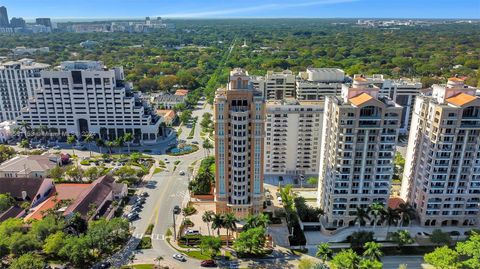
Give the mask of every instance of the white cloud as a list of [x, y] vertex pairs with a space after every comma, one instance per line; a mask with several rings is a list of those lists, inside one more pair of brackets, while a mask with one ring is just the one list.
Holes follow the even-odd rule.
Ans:
[[158, 15], [163, 17], [184, 18], [192, 18], [215, 17], [220, 17], [223, 15], [237, 14], [241, 16], [235, 16], [238, 17], [245, 16], [247, 12], [254, 12], [281, 9], [301, 7], [328, 5], [344, 3], [354, 2], [359, 0], [321, 0], [317, 1], [313, 1], [297, 3], [268, 4], [247, 7], [227, 9], [215, 10], [197, 11], [177, 13], [173, 13]]

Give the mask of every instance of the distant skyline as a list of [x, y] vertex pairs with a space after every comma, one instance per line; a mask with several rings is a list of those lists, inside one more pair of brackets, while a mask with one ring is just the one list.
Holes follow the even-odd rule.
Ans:
[[437, 18], [480, 19], [480, 0], [299, 0], [295, 1], [285, 0], [266, 0], [262, 1], [254, 0], [233, 1], [217, 0], [97, 0], [61, 0], [0, 0], [0, 4], [7, 7], [9, 17], [22, 17], [26, 19], [32, 19], [38, 17], [50, 17], [54, 19], [125, 18], [139, 18], [147, 16], [160, 16], [168, 18]]

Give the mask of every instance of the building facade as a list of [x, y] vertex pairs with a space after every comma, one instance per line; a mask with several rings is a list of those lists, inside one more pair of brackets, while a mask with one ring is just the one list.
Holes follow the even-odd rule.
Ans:
[[[411, 123], [414, 104], [416, 96], [419, 96], [422, 92], [422, 84], [420, 81], [413, 79], [388, 79], [381, 75], [378, 74], [374, 75], [365, 77], [369, 82], [379, 87], [380, 89], [380, 94], [389, 97], [398, 104], [403, 107], [401, 124], [400, 127], [400, 134], [408, 134], [409, 128]], [[363, 75], [356, 75], [353, 77], [360, 77]]]
[[156, 141], [162, 134], [160, 126], [161, 118], [155, 115], [153, 110], [144, 102], [142, 102], [124, 81], [123, 69], [119, 67], [111, 69], [106, 69], [102, 62], [88, 61], [77, 61], [73, 62], [63, 62], [58, 70], [41, 71], [42, 88], [36, 90], [35, 98], [30, 99], [28, 107], [23, 109], [20, 120], [29, 123], [32, 129], [43, 125], [61, 135], [74, 134], [79, 138], [88, 133], [94, 133], [105, 139], [114, 139], [128, 133], [133, 133], [136, 142], [151, 143]]
[[266, 100], [282, 100], [288, 98], [295, 98], [296, 82], [296, 78], [294, 74], [289, 70], [285, 70], [281, 72], [268, 71], [265, 77], [258, 77], [254, 79], [254, 86], [264, 94]]
[[0, 28], [5, 28], [9, 27], [9, 21], [8, 17], [7, 8], [5, 6], [1, 6], [0, 9]]
[[241, 219], [249, 214], [257, 214], [262, 211], [263, 205], [264, 130], [265, 118], [265, 103], [261, 92], [254, 89], [251, 79], [246, 71], [241, 69], [234, 69], [230, 74], [229, 84], [226, 89], [218, 89], [215, 96], [214, 105], [215, 151], [216, 160], [215, 200], [217, 212], [232, 212]]
[[300, 72], [296, 83], [296, 97], [298, 100], [309, 101], [324, 101], [326, 96], [336, 96], [341, 93], [342, 85], [347, 79], [343, 70], [332, 68], [309, 68], [304, 72]]
[[287, 99], [282, 101], [267, 101], [266, 107], [265, 168], [264, 167], [265, 174], [272, 175], [318, 175], [319, 160], [320, 154], [321, 128], [323, 117], [323, 102], [300, 102], [294, 99]]
[[480, 226], [480, 98], [475, 95], [476, 89], [465, 85], [462, 79], [454, 77], [449, 79], [447, 85], [433, 85], [431, 93], [417, 97], [414, 109], [401, 192], [402, 198], [408, 202], [416, 209], [421, 226]]
[[321, 148], [319, 182], [319, 190], [317, 200], [318, 205], [326, 212], [321, 219], [324, 227], [330, 228], [355, 225], [355, 217], [356, 207], [367, 209], [370, 204], [377, 202], [386, 205], [389, 198], [391, 181], [393, 173], [393, 162], [400, 123], [402, 108], [388, 98], [379, 96], [379, 88], [370, 84], [363, 78], [356, 78], [351, 87], [344, 85], [341, 96], [329, 96], [326, 101]]
[[50, 66], [46, 64], [37, 63], [30, 59], [21, 59], [23, 60], [5, 62], [0, 64], [0, 122], [10, 120], [14, 120], [20, 116], [22, 108], [27, 107], [29, 99], [35, 96], [35, 91], [41, 88], [40, 72], [48, 68]]

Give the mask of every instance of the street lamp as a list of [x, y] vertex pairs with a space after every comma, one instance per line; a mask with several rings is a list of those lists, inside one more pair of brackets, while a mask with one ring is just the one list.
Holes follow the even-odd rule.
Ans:
[[174, 237], [174, 242], [176, 239], [176, 220], [175, 215], [176, 215], [180, 214], [181, 210], [179, 206], [177, 205], [173, 208], [172, 213], [173, 221]]

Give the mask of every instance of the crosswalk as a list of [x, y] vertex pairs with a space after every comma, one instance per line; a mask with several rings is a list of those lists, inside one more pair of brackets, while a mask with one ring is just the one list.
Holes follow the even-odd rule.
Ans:
[[[150, 235], [151, 239], [154, 240], [158, 240], [160, 241], [165, 240], [165, 235], [163, 234], [158, 234], [154, 233]], [[133, 236], [135, 238], [140, 239], [144, 237], [146, 235], [143, 233], [134, 233]]]
[[171, 194], [170, 195], [169, 197], [174, 198], [183, 198], [188, 195], [189, 195], [188, 191], [183, 191], [179, 192]]

